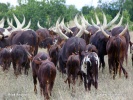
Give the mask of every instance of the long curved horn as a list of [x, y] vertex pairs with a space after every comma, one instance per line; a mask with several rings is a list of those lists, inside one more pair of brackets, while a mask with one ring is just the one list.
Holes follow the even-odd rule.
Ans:
[[64, 21], [64, 17], [61, 22], [62, 27], [68, 32], [74, 33], [70, 30], [70, 29], [65, 26]]
[[17, 29], [21, 29], [22, 27], [20, 22], [15, 15], [14, 13], [13, 16], [17, 26]]
[[107, 34], [102, 27], [100, 27], [103, 34], [106, 38], [109, 38], [111, 36]]
[[67, 22], [67, 27], [70, 28], [69, 24]]
[[23, 14], [23, 22], [22, 22], [21, 26], [22, 28], [25, 24], [25, 16]]
[[31, 18], [28, 24], [24, 29], [23, 27], [24, 30], [29, 29], [29, 28], [31, 24]]
[[2, 37], [4, 36], [0, 35], [0, 39], [4, 38]]
[[40, 25], [39, 20], [37, 24], [38, 28], [43, 29], [45, 29]]
[[92, 25], [96, 25], [93, 20], [91, 17], [91, 21]]
[[2, 18], [0, 22], [0, 25], [4, 20], [4, 18]]
[[122, 23], [123, 19], [123, 16], [122, 16], [119, 22], [115, 27], [120, 27]]
[[88, 22], [84, 17], [82, 13], [81, 12], [81, 17], [86, 25], [89, 26], [91, 26], [90, 22], [89, 24]]
[[10, 23], [9, 18], [7, 18], [7, 22], [10, 27], [14, 29], [16, 28], [11, 24], [13, 23]]
[[119, 11], [113, 20], [108, 23], [104, 28], [105, 29], [109, 27], [114, 24], [117, 19], [119, 18], [120, 12], [121, 11]]
[[57, 27], [57, 32], [61, 37], [65, 39], [69, 39], [69, 37], [68, 37], [63, 33], [62, 32], [59, 27], [59, 24]]
[[124, 35], [128, 29], [128, 22], [125, 28], [119, 35], [120, 36]]
[[98, 26], [100, 23], [100, 21], [96, 13], [95, 12], [95, 16], [97, 23]]
[[94, 23], [93, 19], [91, 18], [92, 25], [97, 28], [99, 29], [100, 27]]
[[76, 26], [77, 26], [80, 30], [82, 26], [79, 24], [77, 18], [78, 14], [77, 13], [74, 19], [74, 22]]
[[107, 19], [105, 13], [103, 11], [103, 26], [104, 28], [107, 24]]
[[3, 28], [4, 26], [5, 19], [3, 17], [2, 20], [0, 22], [0, 28]]
[[60, 17], [59, 17], [56, 22], [56, 28], [58, 26], [60, 21]]

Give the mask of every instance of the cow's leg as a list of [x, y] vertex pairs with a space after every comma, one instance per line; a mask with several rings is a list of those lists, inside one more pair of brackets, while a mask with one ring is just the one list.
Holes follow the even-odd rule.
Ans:
[[111, 60], [112, 59], [108, 58], [109, 70], [110, 75], [112, 71], [111, 64]]
[[24, 65], [25, 69], [25, 75], [28, 75], [29, 67], [30, 69], [30, 64], [28, 63], [26, 63], [25, 67]]
[[70, 89], [71, 78], [71, 74], [69, 77], [68, 75], [68, 79], [69, 89]]
[[37, 78], [36, 80], [37, 77], [38, 76], [33, 74], [33, 78], [34, 86], [34, 91], [37, 95], [37, 87], [36, 89], [37, 82]]
[[14, 61], [13, 64], [14, 73], [16, 76], [16, 63]]
[[95, 81], [94, 85], [97, 90], [98, 86], [98, 69], [96, 69], [95, 76]]
[[78, 73], [80, 79], [79, 86], [81, 85], [83, 81], [82, 72], [80, 70]]
[[133, 65], [133, 53], [132, 55], [132, 67]]
[[76, 79], [77, 75], [76, 72], [73, 76], [72, 74], [72, 84], [73, 82], [72, 92], [76, 92], [75, 84], [76, 82], [75, 77]]
[[[104, 56], [100, 56], [100, 63], [102, 63], [102, 74], [103, 72], [105, 67]], [[99, 68], [100, 68], [100, 67], [99, 66]]]
[[[45, 85], [42, 87], [41, 83], [40, 86], [40, 93], [42, 97], [42, 90], [44, 89], [45, 91]], [[44, 95], [45, 97], [45, 94]]]
[[86, 76], [83, 72], [84, 84], [85, 89], [87, 92], [87, 83]]
[[91, 86], [92, 80], [90, 76], [88, 78], [88, 90], [90, 91], [91, 90]]
[[[122, 69], [123, 73], [126, 78], [128, 78], [128, 73], [127, 72], [123, 67], [121, 61], [120, 63], [120, 67], [121, 65], [120, 70]], [[121, 71], [118, 72], [121, 73]]]
[[51, 96], [52, 88], [53, 90], [54, 81], [50, 83], [50, 90], [49, 88], [50, 92], [50, 96]]
[[115, 66], [114, 61], [112, 67], [113, 65], [113, 79], [115, 79], [116, 73], [116, 64]]
[[45, 86], [43, 86], [43, 94], [46, 99], [47, 100], [49, 99], [48, 88], [48, 84], [45, 84]]

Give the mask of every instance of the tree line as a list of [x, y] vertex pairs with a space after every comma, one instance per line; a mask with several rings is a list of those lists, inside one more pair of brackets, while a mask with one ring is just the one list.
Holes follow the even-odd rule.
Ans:
[[[73, 5], [66, 5], [65, 2], [67, 1], [63, 0], [17, 0], [18, 4], [18, 5], [14, 7], [10, 3], [4, 4], [6, 3], [0, 3], [0, 19], [9, 17], [10, 19], [14, 17], [13, 16], [12, 14], [14, 13], [20, 21], [21, 23], [23, 19], [23, 15], [25, 15], [26, 19], [26, 26], [31, 18], [31, 20], [32, 23], [30, 28], [34, 29], [34, 30], [38, 29], [37, 24], [38, 20], [40, 22], [41, 26], [48, 28], [51, 26], [55, 25], [56, 22], [59, 17], [64, 18], [64, 22], [68, 22], [74, 18], [76, 14], [81, 14], [81, 12], [90, 23], [91, 23], [91, 19], [92, 17], [95, 22], [95, 15], [94, 13], [96, 12], [98, 16], [102, 23], [103, 17], [102, 11], [103, 12], [106, 14], [107, 20], [108, 22], [117, 14], [120, 9], [121, 13], [121, 16], [122, 14], [124, 18], [123, 20], [123, 24], [127, 23], [127, 20], [130, 25], [130, 28], [132, 31], [133, 27], [133, 12], [132, 14], [133, 8], [133, 4], [132, 0], [116, 0], [115, 2], [107, 3], [103, 3], [102, 0], [100, 0], [98, 1], [98, 5], [95, 9], [93, 6], [83, 6], [81, 10], [80, 11]], [[8, 27], [7, 22], [5, 22], [5, 27]], [[14, 22], [13, 24], [15, 25], [16, 23]]]

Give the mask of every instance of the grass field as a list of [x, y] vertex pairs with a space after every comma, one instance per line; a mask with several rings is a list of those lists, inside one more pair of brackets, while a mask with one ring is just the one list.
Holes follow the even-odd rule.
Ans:
[[[61, 77], [59, 72], [57, 70], [57, 76], [55, 80], [55, 82], [52, 93], [51, 100], [133, 100], [133, 94], [132, 96], [133, 90], [133, 68], [131, 64], [131, 56], [128, 51], [128, 62], [127, 66], [124, 62], [124, 67], [127, 71], [129, 76], [128, 79], [125, 79], [124, 75], [123, 77], [123, 72], [121, 78], [119, 78], [118, 74], [115, 80], [114, 81], [111, 75], [109, 75], [108, 67], [107, 56], [105, 56], [105, 58], [106, 66], [103, 74], [101, 70], [99, 72], [98, 86], [98, 90], [95, 90], [93, 86], [91, 89], [91, 92], [86, 92], [83, 85], [82, 83], [79, 87], [79, 81], [77, 81], [76, 86], [76, 93], [74, 94], [72, 94], [72, 89], [69, 90], [68, 85], [69, 84], [65, 84], [64, 81], [66, 78], [66, 76], [62, 77], [64, 78]], [[44, 99], [43, 94], [41, 97], [40, 92], [39, 84], [37, 87], [38, 93], [38, 95], [34, 94], [34, 88], [32, 76], [32, 71], [30, 67], [29, 74], [28, 76], [27, 76], [23, 74], [21, 75], [17, 78], [15, 77], [14, 72], [12, 66], [11, 66], [9, 70], [10, 71], [7, 71], [3, 72], [1, 66], [0, 69], [0, 100], [42, 100]], [[40, 51], [45, 51], [46, 53], [46, 50], [42, 49], [40, 49]]]

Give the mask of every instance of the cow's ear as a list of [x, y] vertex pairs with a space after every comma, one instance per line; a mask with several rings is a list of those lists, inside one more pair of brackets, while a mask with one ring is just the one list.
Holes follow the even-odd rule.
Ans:
[[34, 60], [35, 63], [39, 65], [43, 62], [39, 60]]

